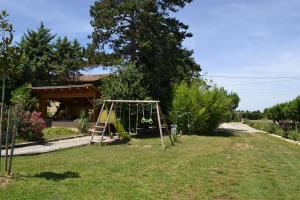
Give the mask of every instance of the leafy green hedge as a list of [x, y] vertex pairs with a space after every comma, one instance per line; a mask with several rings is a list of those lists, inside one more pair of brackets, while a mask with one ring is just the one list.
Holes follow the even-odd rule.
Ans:
[[207, 86], [204, 81], [199, 80], [195, 80], [190, 84], [183, 82], [175, 87], [175, 93], [172, 105], [173, 109], [170, 116], [173, 123], [177, 124], [178, 130], [184, 133], [198, 134], [209, 133], [215, 130], [221, 122], [228, 121], [232, 120], [232, 115], [234, 110], [238, 105], [239, 101], [239, 97], [235, 93], [231, 93], [227, 92], [224, 88], [219, 88], [216, 86]]
[[289, 131], [285, 131], [278, 125], [269, 121], [260, 121], [258, 120], [254, 121], [248, 120], [246, 120], [243, 122], [252, 127], [269, 133], [274, 134], [281, 136], [285, 138], [291, 139], [296, 141], [300, 141], [300, 133], [295, 131], [296, 130]]

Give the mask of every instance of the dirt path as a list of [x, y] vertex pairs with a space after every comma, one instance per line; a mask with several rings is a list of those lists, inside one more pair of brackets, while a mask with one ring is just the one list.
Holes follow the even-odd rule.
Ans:
[[262, 132], [264, 131], [258, 130], [256, 129], [251, 127], [246, 124], [244, 124], [237, 122], [232, 122], [228, 123], [224, 123], [219, 126], [219, 129], [227, 131], [236, 132], [240, 132], [253, 133]]

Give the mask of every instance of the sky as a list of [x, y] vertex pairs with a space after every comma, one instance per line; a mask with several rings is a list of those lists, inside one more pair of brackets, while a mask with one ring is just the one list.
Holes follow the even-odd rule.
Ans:
[[[287, 77], [300, 77], [300, 0], [199, 0], [195, 0], [174, 15], [189, 26], [189, 31], [193, 33], [193, 37], [188, 39], [184, 43], [185, 47], [194, 50], [194, 58], [201, 66], [203, 75], [212, 80], [217, 84], [226, 88], [227, 90], [237, 92], [241, 99], [239, 110], [262, 110], [277, 103], [291, 100], [300, 94], [300, 78], [283, 78]], [[16, 42], [17, 42], [28, 29], [36, 29], [42, 22], [58, 36], [67, 36], [71, 39], [77, 38], [83, 46], [89, 42], [87, 37], [93, 30], [90, 24], [89, 7], [93, 4], [94, 0], [0, 0], [0, 10], [5, 9], [10, 13], [10, 21], [14, 24]], [[255, 77], [259, 79], [232, 78], [231, 77]], [[284, 77], [280, 79], [265, 79], [269, 77]]]

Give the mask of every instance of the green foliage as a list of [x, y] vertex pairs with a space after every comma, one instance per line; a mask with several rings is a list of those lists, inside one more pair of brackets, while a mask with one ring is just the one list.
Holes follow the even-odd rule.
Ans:
[[31, 84], [24, 84], [23, 86], [19, 87], [13, 91], [12, 92], [10, 102], [14, 105], [19, 104], [17, 105], [21, 106], [21, 110], [31, 110], [35, 108], [38, 101], [37, 98], [33, 97], [32, 96], [30, 92]]
[[75, 120], [75, 122], [77, 126], [80, 133], [88, 133], [89, 125], [89, 117], [86, 111], [82, 110], [82, 112], [80, 114], [79, 118]]
[[22, 56], [20, 73], [21, 77], [19, 78], [24, 78], [27, 82], [31, 82], [34, 86], [39, 85], [49, 85], [54, 77], [53, 71], [53, 64], [55, 60], [53, 51], [53, 47], [51, 43], [55, 36], [51, 34], [51, 31], [45, 27], [42, 22], [37, 31], [32, 30], [28, 30], [24, 35], [21, 40], [20, 45]]
[[120, 138], [121, 136], [121, 141], [125, 143], [129, 143], [131, 141], [131, 137], [130, 134], [124, 132], [120, 132], [122, 133], [119, 133]]
[[296, 131], [290, 131], [288, 135], [288, 136], [291, 140], [300, 141], [300, 133]]
[[279, 125], [275, 124], [270, 121], [260, 120], [244, 120], [244, 124], [245, 123], [250, 126], [256, 129], [268, 132], [269, 133], [275, 134], [279, 132], [281, 130]]
[[76, 82], [80, 74], [79, 70], [82, 68], [80, 67], [84, 61], [83, 59], [84, 57], [84, 52], [78, 41], [75, 39], [73, 42], [69, 41], [67, 37], [64, 37], [62, 40], [60, 37], [55, 41], [54, 46], [54, 54], [56, 59], [54, 69], [55, 72], [58, 80], [58, 84], [66, 84], [66, 83], [70, 84]]
[[84, 51], [77, 40], [69, 41], [65, 36], [62, 40], [60, 37], [56, 40], [50, 29], [47, 29], [42, 22], [40, 26], [37, 30], [29, 30], [23, 36], [19, 45], [21, 54], [21, 63], [19, 67], [18, 83], [22, 84], [25, 82], [29, 82], [36, 86], [48, 85], [67, 84], [73, 83], [78, 78], [80, 67], [84, 61], [83, 59], [84, 55]]
[[19, 120], [18, 133], [18, 137], [20, 137], [20, 138], [32, 141], [33, 140], [42, 140], [43, 138], [43, 130], [46, 126], [44, 119], [42, 117], [42, 113], [34, 111], [32, 113], [28, 111], [24, 112], [20, 112], [18, 120]]
[[43, 131], [44, 136], [46, 137], [50, 137], [50, 138], [54, 137], [61, 136], [76, 135], [78, 133], [68, 128], [45, 128]]
[[251, 111], [245, 110], [247, 111], [238, 111], [235, 113], [239, 120], [237, 121], [241, 121], [242, 118], [252, 120], [258, 120], [263, 118], [264, 117], [262, 112], [259, 110], [255, 111]]
[[267, 117], [275, 122], [279, 123], [280, 121], [284, 120], [288, 120], [292, 121], [293, 124], [300, 121], [300, 96], [298, 96], [298, 97], [291, 101], [275, 105], [272, 107], [265, 110], [264, 112]]
[[13, 45], [13, 38], [14, 40], [13, 33], [13, 28], [12, 24], [10, 24], [8, 20], [9, 14], [4, 10], [0, 12], [0, 75], [3, 77], [7, 77], [16, 72], [15, 71], [18, 59], [17, 47]]
[[170, 105], [173, 95], [172, 91], [173, 85], [184, 80], [188, 82], [200, 72], [200, 66], [192, 59], [193, 51], [184, 48], [182, 44], [185, 38], [193, 36], [187, 31], [188, 26], [184, 24], [174, 17], [173, 13], [178, 11], [179, 8], [183, 8], [186, 4], [191, 2], [191, 0], [160, 0], [156, 1], [144, 0], [135, 0], [131, 1], [123, 0], [119, 1], [103, 0], [98, 0], [91, 7], [90, 13], [92, 18], [91, 24], [94, 30], [91, 36], [93, 40], [88, 49], [90, 61], [106, 66], [113, 66], [120, 62], [134, 62], [139, 70], [143, 75], [142, 86], [147, 89], [151, 98], [160, 100], [165, 111]]
[[141, 82], [143, 78], [143, 74], [137, 69], [134, 63], [129, 63], [128, 65], [124, 64], [117, 66], [116, 70], [113, 72], [111, 76], [104, 80], [103, 79], [103, 83], [101, 87], [103, 94], [102, 98], [105, 99], [138, 99], [142, 100], [146, 98], [146, 89], [143, 87]]
[[279, 136], [293, 140], [300, 140], [300, 133], [295, 130], [283, 130], [281, 126], [278, 124], [272, 123], [271, 121], [261, 120], [245, 120], [244, 122], [250, 126], [259, 130], [260, 130], [273, 134], [279, 135]]
[[[173, 102], [173, 111], [171, 115], [171, 118], [173, 122], [177, 123], [178, 129], [184, 133], [188, 133], [189, 131], [194, 134], [198, 134], [205, 133], [215, 130], [220, 123], [231, 119], [231, 115], [235, 106], [236, 101], [231, 97], [234, 96], [230, 94], [222, 88], [219, 88], [215, 86], [209, 87], [205, 86], [204, 81], [195, 80], [190, 86], [184, 81], [175, 88], [175, 96]], [[189, 116], [185, 116], [185, 113], [189, 113]], [[190, 128], [189, 130], [188, 124], [190, 124]]]

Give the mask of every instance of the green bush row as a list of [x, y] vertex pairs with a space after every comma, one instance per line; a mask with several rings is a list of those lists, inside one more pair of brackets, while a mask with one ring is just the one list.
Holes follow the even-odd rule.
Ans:
[[285, 131], [278, 125], [274, 123], [267, 121], [257, 121], [245, 120], [244, 122], [248, 125], [252, 127], [269, 133], [278, 135], [283, 137], [286, 138], [297, 141], [300, 141], [300, 133], [294, 130], [289, 131]]

